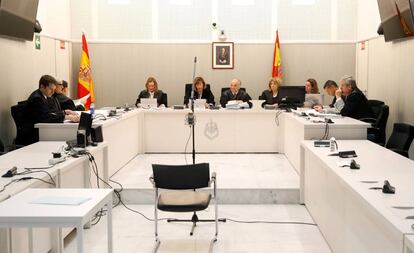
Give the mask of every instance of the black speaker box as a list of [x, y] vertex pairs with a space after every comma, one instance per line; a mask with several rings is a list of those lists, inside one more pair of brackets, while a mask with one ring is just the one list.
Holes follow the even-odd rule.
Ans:
[[91, 129], [91, 134], [92, 142], [103, 142], [103, 137], [102, 126], [93, 126]]
[[77, 147], [84, 148], [88, 145], [87, 142], [86, 135], [86, 131], [84, 130], [78, 130], [77, 133]]

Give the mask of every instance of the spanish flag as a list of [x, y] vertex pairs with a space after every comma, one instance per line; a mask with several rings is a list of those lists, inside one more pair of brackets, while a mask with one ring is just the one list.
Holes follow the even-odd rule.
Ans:
[[281, 60], [280, 45], [279, 40], [278, 31], [276, 31], [276, 39], [274, 47], [274, 54], [272, 70], [272, 77], [282, 79], [282, 75]]
[[93, 81], [91, 71], [90, 61], [87, 42], [84, 34], [82, 34], [82, 52], [79, 71], [78, 84], [78, 98], [82, 100], [86, 100], [84, 105], [86, 110], [89, 110], [91, 102], [95, 102], [93, 85]]

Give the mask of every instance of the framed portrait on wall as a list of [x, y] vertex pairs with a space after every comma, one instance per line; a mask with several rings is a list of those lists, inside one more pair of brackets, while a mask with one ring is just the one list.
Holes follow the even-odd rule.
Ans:
[[213, 42], [212, 45], [212, 68], [215, 69], [233, 69], [234, 67], [234, 43], [232, 42]]

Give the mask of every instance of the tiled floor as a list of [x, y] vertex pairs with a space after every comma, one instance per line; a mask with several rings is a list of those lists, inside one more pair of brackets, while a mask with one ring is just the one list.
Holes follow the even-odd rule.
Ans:
[[[219, 239], [214, 248], [214, 252], [231, 253], [313, 253], [327, 253], [331, 252], [320, 232], [316, 226], [283, 224], [242, 224], [228, 221], [219, 225]], [[129, 211], [123, 207], [116, 207], [113, 214], [114, 242], [114, 253], [151, 252], [154, 242], [154, 224], [135, 213]], [[189, 237], [190, 223], [173, 224], [161, 220], [159, 228], [159, 234], [162, 242], [158, 252], [182, 253], [191, 252], [208, 252], [209, 243], [214, 233], [214, 223], [205, 223], [198, 226], [193, 237]], [[300, 205], [225, 205], [219, 207], [219, 217], [223, 217], [242, 220], [294, 221], [307, 222], [313, 222], [305, 207]], [[100, 253], [107, 252], [106, 245], [106, 217], [103, 217], [100, 223], [85, 231], [85, 252], [92, 253]], [[149, 217], [153, 217], [153, 206], [147, 205], [131, 205], [130, 207], [140, 211]], [[191, 214], [161, 213], [161, 217], [191, 218]], [[64, 252], [76, 253], [76, 240], [71, 240], [67, 246]], [[204, 212], [199, 213], [200, 218], [212, 217], [214, 213], [212, 208]]]
[[[317, 226], [286, 224], [248, 224], [228, 221], [219, 225], [219, 239], [214, 248], [214, 252], [235, 253], [259, 252], [264, 253], [282, 252], [289, 253], [326, 253], [331, 252]], [[299, 189], [299, 177], [284, 155], [270, 154], [197, 154], [196, 162], [209, 162], [211, 171], [216, 171], [220, 188], [229, 189]], [[114, 235], [114, 253], [151, 252], [154, 245], [154, 223], [145, 219], [139, 215], [119, 206], [114, 209], [113, 221]], [[203, 223], [199, 224], [193, 237], [189, 236], [191, 223], [169, 223], [160, 220], [159, 233], [162, 242], [158, 252], [182, 253], [191, 252], [208, 252], [210, 240], [214, 234], [214, 223]], [[250, 221], [258, 220], [275, 221], [292, 221], [313, 223], [312, 219], [304, 206], [298, 205], [219, 205], [219, 217]], [[138, 156], [111, 179], [121, 182], [126, 189], [139, 188], [143, 189], [152, 187], [147, 178], [152, 174], [151, 163], [168, 164], [185, 164], [184, 154], [148, 154]], [[107, 252], [106, 245], [106, 218], [104, 217], [99, 224], [85, 231], [85, 252], [92, 253], [98, 253]], [[153, 205], [127, 205], [132, 208], [138, 210], [153, 219]], [[166, 217], [183, 218], [190, 219], [192, 214], [160, 213], [160, 218]], [[199, 212], [199, 218], [212, 218], [215, 210], [211, 207], [207, 211]], [[76, 252], [76, 242], [72, 237], [64, 252]], [[191, 155], [187, 155], [187, 161], [191, 163]]]
[[[299, 177], [285, 156], [280, 154], [196, 154], [196, 162], [210, 162], [210, 171], [216, 171], [218, 180], [219, 187], [225, 189], [293, 189], [299, 189]], [[152, 172], [151, 164], [155, 163], [164, 164], [185, 164], [184, 154], [147, 154], [138, 156], [111, 178], [123, 184], [124, 188], [151, 188], [152, 186], [148, 179]], [[191, 155], [187, 154], [187, 162], [191, 164]]]

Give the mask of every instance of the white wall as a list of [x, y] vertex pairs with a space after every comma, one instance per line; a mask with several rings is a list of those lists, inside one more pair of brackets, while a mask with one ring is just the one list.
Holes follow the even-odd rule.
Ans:
[[378, 7], [377, 0], [358, 0], [358, 12], [357, 35], [357, 40], [359, 41], [364, 40], [378, 36], [377, 30], [381, 21], [379, 12]]
[[[168, 105], [182, 104], [184, 95], [184, 83], [191, 83], [193, 68], [193, 58], [197, 55], [197, 74], [203, 77], [211, 85], [216, 103], [219, 102], [222, 87], [228, 87], [232, 78], [239, 78], [252, 98], [257, 99], [263, 90], [267, 89], [267, 84], [271, 74], [274, 44], [243, 44], [235, 43], [234, 50], [234, 69], [228, 70], [214, 70], [211, 65], [212, 59], [212, 47], [211, 43], [194, 44], [181, 44], [165, 43], [161, 44], [145, 43], [89, 43], [89, 50], [94, 81], [96, 103], [98, 107], [113, 105], [134, 104], [139, 93], [143, 88], [148, 75], [156, 77], [159, 84], [159, 88], [168, 94]], [[313, 43], [285, 44], [281, 43], [281, 48], [284, 85], [304, 85], [307, 78], [314, 78], [318, 81], [321, 91], [325, 81], [329, 79], [336, 80], [346, 74], [354, 75], [355, 67], [355, 47], [354, 43], [344, 44], [321, 44]], [[72, 74], [73, 80], [77, 80], [81, 50], [81, 43], [73, 43], [73, 55]]]
[[65, 42], [65, 49], [60, 49], [60, 41], [49, 37], [56, 37], [65, 39], [70, 38], [70, 17], [69, 6], [70, 0], [40, 0], [37, 18], [41, 23], [43, 29], [41, 39], [41, 50], [36, 50], [33, 42], [24, 41], [0, 37], [0, 54], [1, 56], [0, 67], [0, 138], [6, 144], [10, 144], [15, 136], [15, 129], [14, 122], [10, 113], [10, 107], [19, 101], [27, 99], [31, 92], [38, 88], [38, 81], [42, 75], [47, 74], [53, 75], [70, 81], [71, 75], [69, 75], [71, 63], [70, 59], [71, 53], [71, 44]]
[[[37, 17], [42, 27], [42, 34], [45, 35], [50, 36], [61, 39], [70, 39], [71, 37], [70, 0], [39, 0], [39, 3]], [[83, 2], [88, 2], [87, 0]]]
[[[390, 108], [390, 113], [387, 126], [387, 136], [391, 135], [393, 123], [400, 122], [414, 125], [414, 115], [412, 112], [413, 97], [411, 92], [414, 84], [412, 76], [412, 70], [414, 63], [414, 38], [399, 40], [385, 43], [383, 36], [376, 35], [377, 28], [380, 21], [379, 12], [376, 0], [360, 0], [359, 7], [359, 22], [358, 36], [359, 40], [363, 40], [374, 37], [365, 42], [365, 50], [361, 50], [359, 43], [356, 48], [356, 57], [357, 61], [356, 68], [356, 74], [359, 82], [366, 82], [367, 93], [369, 99], [376, 99], [384, 101]], [[414, 157], [414, 149], [412, 144], [410, 156], [413, 160]]]

